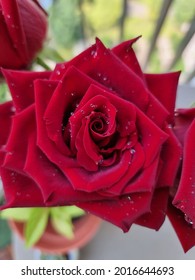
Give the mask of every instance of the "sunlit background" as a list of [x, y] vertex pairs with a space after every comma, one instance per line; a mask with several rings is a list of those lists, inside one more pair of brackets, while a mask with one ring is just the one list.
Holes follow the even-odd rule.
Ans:
[[121, 41], [142, 35], [142, 38], [135, 44], [135, 48], [138, 58], [143, 69], [148, 72], [164, 72], [176, 70], [182, 70], [182, 74], [180, 79], [180, 83], [189, 83], [194, 86], [195, 66], [195, 0], [187, 1], [183, 0], [109, 0], [41, 0], [40, 2], [48, 12], [50, 28], [47, 44], [56, 50], [63, 58], [67, 60], [87, 46], [94, 42], [95, 37], [99, 37], [108, 47], [112, 47]]

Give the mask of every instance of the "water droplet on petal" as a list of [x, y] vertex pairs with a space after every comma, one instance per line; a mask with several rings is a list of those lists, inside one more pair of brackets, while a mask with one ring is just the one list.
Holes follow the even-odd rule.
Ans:
[[132, 148], [130, 151], [131, 154], [135, 154], [136, 150], [135, 152], [135, 149]]
[[12, 106], [10, 109], [12, 113], [15, 113], [16, 112], [16, 108]]
[[191, 219], [185, 214], [184, 217], [187, 222], [191, 225], [193, 225], [193, 223]]

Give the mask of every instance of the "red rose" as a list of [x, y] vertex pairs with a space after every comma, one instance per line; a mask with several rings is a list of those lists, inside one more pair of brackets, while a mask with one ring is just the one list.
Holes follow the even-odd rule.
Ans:
[[0, 66], [4, 68], [14, 69], [18, 69], [27, 67], [32, 61], [37, 53], [42, 48], [43, 42], [45, 38], [47, 29], [47, 17], [45, 12], [39, 5], [37, 0], [0, 0], [0, 42], [1, 40], [0, 49]]
[[174, 111], [175, 98], [179, 73], [172, 73], [160, 75], [143, 75], [133, 50], [132, 45], [136, 39], [122, 43], [110, 51], [97, 39], [96, 43], [71, 61], [57, 65], [54, 71], [42, 73], [30, 72], [4, 71], [4, 75], [10, 88], [16, 112], [13, 118], [12, 128], [6, 148], [7, 152], [1, 173], [7, 202], [6, 207], [67, 205], [74, 204], [107, 220], [127, 231], [134, 222], [158, 229], [164, 220], [165, 216], [168, 197], [167, 189], [173, 185], [180, 161], [180, 145], [172, 130]]
[[[185, 251], [189, 250], [195, 243], [195, 157], [193, 151], [194, 151], [195, 135], [195, 107], [190, 109], [181, 109], [177, 110], [175, 120], [175, 125], [174, 129], [177, 136], [183, 146], [183, 159], [182, 163], [181, 170], [178, 175], [179, 182], [176, 186], [176, 192], [173, 197], [173, 201], [170, 201], [169, 211], [168, 214], [171, 221], [173, 225]], [[175, 206], [173, 208], [172, 204]]]

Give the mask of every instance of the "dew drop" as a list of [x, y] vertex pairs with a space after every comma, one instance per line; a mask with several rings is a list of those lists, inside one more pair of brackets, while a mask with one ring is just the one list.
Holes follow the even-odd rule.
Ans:
[[103, 159], [100, 159], [98, 162], [99, 165], [102, 165], [104, 161]]
[[92, 49], [91, 54], [94, 58], [97, 57], [97, 51], [93, 50]]
[[63, 64], [61, 64], [61, 69], [65, 69], [65, 65]]
[[135, 152], [135, 149], [131, 149], [130, 152], [131, 154], [135, 154], [136, 150]]
[[15, 113], [16, 112], [16, 108], [12, 106], [10, 110], [11, 110], [12, 113]]
[[193, 223], [191, 219], [190, 219], [185, 213], [184, 218], [186, 221], [187, 222], [191, 225], [193, 225]]

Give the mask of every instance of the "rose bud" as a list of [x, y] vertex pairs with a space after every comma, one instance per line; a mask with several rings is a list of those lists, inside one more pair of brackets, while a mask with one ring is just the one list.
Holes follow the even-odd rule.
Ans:
[[46, 36], [47, 28], [47, 17], [46, 12], [42, 9], [37, 0], [0, 0], [0, 63], [0, 67], [12, 69], [20, 69], [28, 67], [31, 63], [37, 54], [41, 49], [43, 45], [44, 40]]

